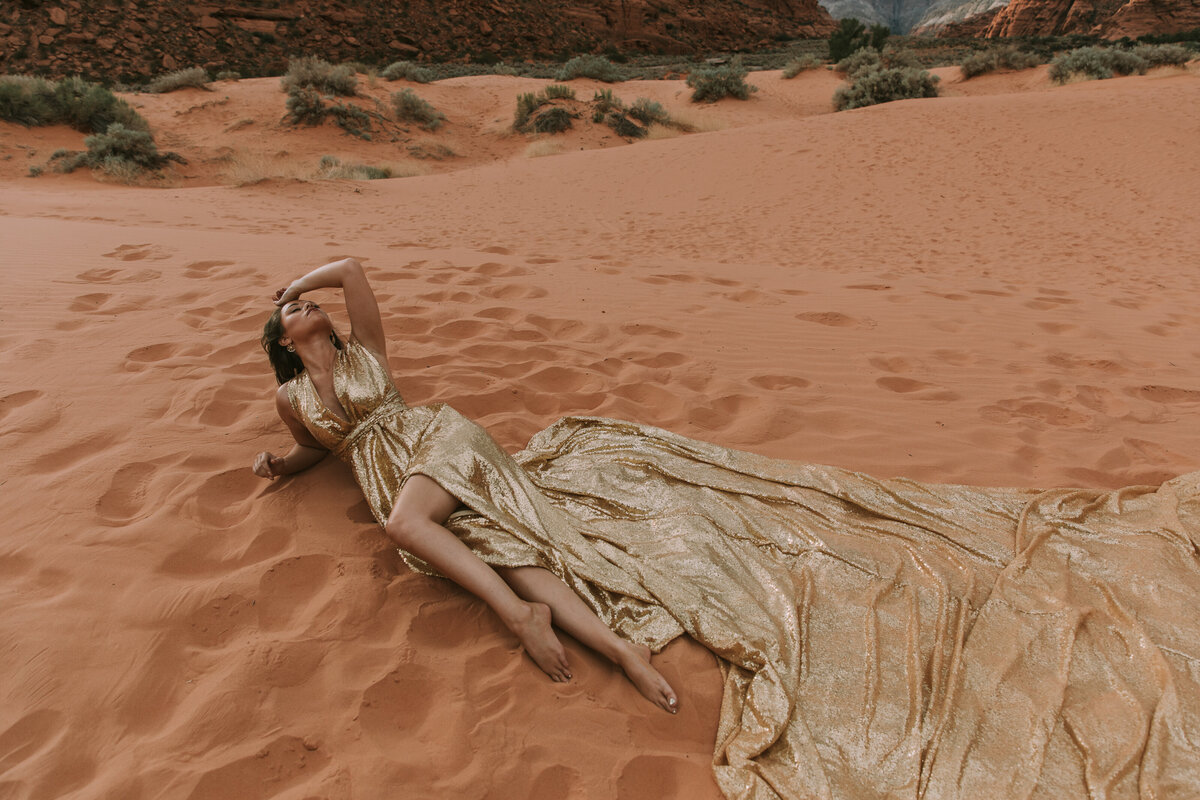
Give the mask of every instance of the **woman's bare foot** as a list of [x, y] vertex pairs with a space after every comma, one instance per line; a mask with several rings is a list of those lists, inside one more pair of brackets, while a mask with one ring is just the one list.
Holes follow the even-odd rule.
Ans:
[[552, 629], [550, 607], [542, 603], [532, 602], [527, 604], [528, 614], [508, 623], [511, 631], [518, 637], [528, 654], [543, 671], [557, 682], [565, 682], [571, 680], [571, 676], [565, 650]]
[[648, 647], [626, 643], [625, 652], [616, 659], [616, 663], [623, 669], [629, 679], [644, 696], [656, 705], [673, 714], [678, 712], [678, 700], [676, 694], [665, 679], [650, 663], [651, 652]]

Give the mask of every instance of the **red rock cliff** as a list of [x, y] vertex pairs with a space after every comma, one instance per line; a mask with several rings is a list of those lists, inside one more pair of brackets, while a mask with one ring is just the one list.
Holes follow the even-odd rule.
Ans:
[[1076, 33], [1096, 35], [1107, 39], [1179, 32], [1200, 27], [1200, 0], [1012, 0], [1009, 4], [996, 11], [970, 18], [940, 31], [939, 36], [979, 35], [990, 38], [1066, 35]]
[[184, 4], [160, 0], [61, 0], [48, 3], [0, 2], [0, 72], [30, 72], [50, 76], [74, 74], [131, 78], [190, 66], [239, 70], [249, 75], [282, 70], [290, 55], [314, 54], [332, 61], [356, 60], [379, 63], [402, 59], [455, 60], [551, 58], [560, 53], [596, 51], [610, 44], [624, 51], [687, 53], [760, 47], [778, 38], [826, 37], [836, 26], [828, 13], [816, 0], [570, 0], [361, 0], [352, 3], [333, 0], [243, 1], [242, 5]]

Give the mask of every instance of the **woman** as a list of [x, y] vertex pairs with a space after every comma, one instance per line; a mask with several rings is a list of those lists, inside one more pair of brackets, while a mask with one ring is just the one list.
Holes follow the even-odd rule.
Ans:
[[[668, 711], [678, 708], [676, 694], [649, 664], [649, 654], [685, 631], [720, 658], [725, 684], [713, 770], [728, 797], [1135, 797], [1200, 796], [1200, 557], [1200, 473], [1121, 491], [996, 489], [884, 481], [834, 468], [780, 461], [720, 447], [636, 423], [589, 417], [566, 418], [534, 436], [525, 450], [509, 457], [481, 429], [444, 405], [407, 408], [390, 382], [378, 309], [360, 264], [346, 260], [320, 267], [276, 294], [278, 309], [263, 334], [280, 382], [275, 405], [297, 442], [285, 457], [259, 454], [254, 471], [269, 478], [305, 469], [331, 451], [351, 465], [374, 513], [412, 568], [452, 578], [490, 604], [552, 679], [570, 680], [569, 666], [550, 626], [554, 623], [617, 662], [643, 694]], [[320, 308], [300, 297], [312, 289], [342, 286], [353, 328], [343, 343]]]
[[[383, 420], [383, 414], [392, 414], [387, 428], [383, 425], [359, 435], [355, 472], [385, 530], [400, 548], [485, 601], [521, 642], [535, 663], [556, 682], [571, 680], [566, 652], [552, 630], [552, 623], [616, 663], [646, 698], [674, 714], [679, 700], [664, 678], [650, 664], [650, 648], [631, 644], [617, 636], [556, 576], [540, 566], [489, 567], [443, 524], [461, 505], [457, 498], [411, 465], [395, 460], [379, 440], [429, 423], [431, 409], [406, 410], [389, 376], [386, 341], [376, 299], [359, 262], [349, 258], [322, 266], [274, 295], [277, 308], [264, 329], [263, 342], [281, 384], [275, 395], [276, 409], [296, 440], [292, 450], [282, 458], [265, 451], [255, 458], [254, 473], [269, 479], [302, 471], [322, 460], [330, 449], [348, 450], [341, 434], [367, 417]], [[350, 340], [344, 344], [333, 330], [329, 317], [313, 302], [299, 300], [302, 294], [321, 288], [342, 288], [351, 324]], [[440, 444], [451, 449], [487, 435], [460, 417], [458, 435]], [[343, 361], [353, 365], [345, 377], [351, 388], [346, 407], [335, 383], [335, 369]], [[445, 416], [456, 416], [451, 410], [438, 406]]]

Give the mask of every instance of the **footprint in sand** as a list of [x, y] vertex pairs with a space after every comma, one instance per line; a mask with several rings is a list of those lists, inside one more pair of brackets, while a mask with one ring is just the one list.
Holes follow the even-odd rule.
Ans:
[[228, 270], [220, 270], [221, 267], [231, 266], [236, 263], [232, 261], [214, 260], [212, 261], [199, 261], [190, 263], [184, 266], [182, 274], [187, 278], [196, 279], [224, 278], [241, 277]]
[[617, 800], [632, 800], [644, 797], [677, 797], [685, 786], [687, 774], [692, 771], [686, 759], [678, 756], [650, 755], [640, 755], [629, 760], [622, 769], [617, 781]]
[[1009, 422], [1027, 420], [1035, 420], [1056, 427], [1078, 427], [1088, 425], [1093, 421], [1091, 416], [1059, 403], [1036, 398], [1016, 398], [1003, 400], [995, 404], [981, 408], [980, 415], [986, 420], [1000, 422]]
[[161, 275], [160, 271], [148, 269], [133, 271], [118, 268], [114, 269], [96, 268], [76, 274], [76, 279], [86, 283], [115, 284], [122, 284], [146, 282], [158, 279]]
[[488, 287], [481, 290], [481, 294], [492, 299], [503, 300], [538, 299], [547, 296], [548, 291], [540, 287], [517, 284], [509, 284], [496, 287]]
[[507, 266], [498, 262], [484, 262], [473, 268], [473, 270], [481, 275], [489, 277], [517, 277], [530, 274], [530, 270], [518, 266], [512, 265]]
[[252, 628], [256, 621], [254, 602], [241, 594], [229, 594], [206, 601], [186, 618], [186, 632], [191, 645], [205, 648], [221, 648], [236, 634]]
[[185, 504], [184, 513], [204, 525], [222, 529], [230, 528], [243, 522], [251, 512], [254, 499], [264, 490], [264, 481], [247, 468], [241, 467], [227, 470], [210, 476], [200, 483], [194, 494]]
[[284, 559], [277, 562], [262, 575], [255, 601], [259, 624], [264, 630], [289, 630], [295, 627], [303, 628], [313, 623], [317, 612], [331, 600], [334, 594], [333, 583], [336, 576], [337, 564], [331, 555], [310, 554]]
[[840, 312], [828, 311], [824, 312], [806, 312], [795, 315], [796, 318], [805, 321], [832, 327], [856, 327], [861, 324], [858, 320]]
[[1147, 385], [1139, 387], [1132, 387], [1126, 390], [1128, 394], [1141, 397], [1150, 401], [1169, 405], [1182, 404], [1188, 404], [1200, 402], [1200, 391], [1161, 385]]
[[262, 748], [255, 746], [247, 747], [248, 754], [230, 761], [221, 766], [204, 772], [187, 800], [226, 800], [235, 796], [241, 800], [265, 800], [285, 794], [292, 794], [288, 790], [303, 783], [319, 782], [319, 776], [329, 762], [330, 756], [321, 750], [317, 743], [293, 736], [281, 736]]
[[899, 376], [887, 376], [876, 379], [876, 385], [891, 392], [905, 394], [920, 391], [926, 389], [937, 388], [935, 385], [917, 380]]
[[154, 464], [147, 462], [135, 462], [120, 467], [113, 476], [109, 487], [96, 503], [95, 509], [100, 518], [111, 525], [120, 525], [128, 522], [142, 514], [145, 509], [147, 486], [158, 469]]
[[855, 290], [874, 291], [887, 291], [893, 288], [890, 284], [883, 284], [870, 283], [866, 284], [858, 284], [848, 285], [843, 288]]
[[227, 536], [212, 532], [196, 533], [187, 537], [183, 546], [173, 551], [165, 558], [160, 567], [163, 572], [171, 575], [205, 577], [225, 576], [250, 565], [276, 558], [293, 543], [294, 537], [287, 527], [280, 526], [268, 526], [251, 538], [241, 532]]
[[681, 338], [683, 334], [676, 330], [664, 328], [658, 326], [640, 323], [627, 323], [620, 326], [620, 331], [631, 336], [649, 336], [658, 338], [675, 339]]
[[[358, 722], [367, 738], [376, 745], [385, 757], [403, 761], [411, 750], [410, 744], [431, 719], [433, 725], [455, 728], [465, 725], [465, 719], [447, 719], [440, 711], [452, 706], [452, 698], [441, 696], [447, 683], [445, 675], [420, 664], [410, 663], [403, 665], [370, 686], [363, 692], [358, 715]], [[450, 732], [443, 730], [437, 738], [438, 743], [447, 742], [456, 750], [451, 760], [456, 764], [468, 757], [469, 743], [465, 737], [445, 735]], [[439, 758], [444, 757], [439, 748]]]
[[148, 243], [143, 244], [129, 244], [121, 245], [112, 251], [102, 255], [107, 258], [112, 258], [123, 261], [138, 261], [147, 259], [154, 260], [164, 260], [169, 258], [173, 255], [172, 251], [164, 247]]
[[749, 378], [749, 383], [758, 388], [771, 391], [784, 390], [795, 388], [806, 388], [811, 385], [811, 381], [800, 377], [776, 375], [762, 375]]

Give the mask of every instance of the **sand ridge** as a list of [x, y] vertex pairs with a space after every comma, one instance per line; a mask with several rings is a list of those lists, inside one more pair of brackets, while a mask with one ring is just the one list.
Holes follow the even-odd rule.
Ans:
[[[662, 669], [684, 698], [678, 719], [654, 712], [611, 667], [569, 642], [575, 680], [564, 687], [547, 682], [482, 606], [452, 586], [404, 572], [345, 469], [331, 461], [292, 479], [267, 484], [248, 471], [254, 452], [287, 446], [270, 401], [273, 382], [256, 342], [271, 291], [312, 266], [347, 254], [363, 259], [380, 296], [398, 386], [410, 404], [445, 401], [482, 423], [510, 450], [563, 414], [624, 417], [755, 452], [931, 481], [1028, 486], [1149, 484], [1200, 467], [1197, 281], [1198, 76], [1180, 71], [1089, 84], [1028, 86], [1022, 73], [963, 83], [962, 94], [835, 114], [799, 112], [805, 83], [778, 82], [796, 95], [707, 108], [725, 127], [689, 136], [526, 159], [521, 138], [464, 151], [463, 163], [419, 177], [368, 183], [279, 180], [233, 189], [202, 176], [171, 189], [100, 185], [83, 176], [5, 179], [0, 200], [7, 282], [0, 333], [0, 433], [7, 456], [0, 488], [9, 522], [0, 546], [5, 613], [0, 714], [0, 784], [11, 797], [376, 797], [405, 786], [415, 797], [717, 797], [708, 769], [721, 686], [714, 659], [686, 640], [667, 648]], [[507, 107], [512, 81], [496, 77], [458, 80], [494, 100], [461, 106], [482, 131]], [[2, 127], [4, 146], [14, 148], [69, 134]], [[306, 132], [314, 156], [342, 135], [325, 129]], [[158, 102], [188, 109], [196, 100], [168, 94]], [[344, 321], [334, 292], [320, 300]], [[682, 84], [663, 82], [666, 101]]]

